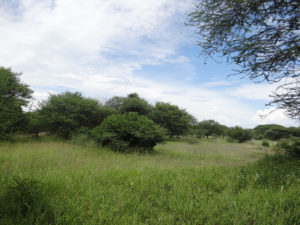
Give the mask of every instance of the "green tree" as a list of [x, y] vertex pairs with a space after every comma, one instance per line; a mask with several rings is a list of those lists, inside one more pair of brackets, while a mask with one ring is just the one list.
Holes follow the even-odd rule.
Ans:
[[9, 139], [14, 132], [19, 131], [24, 121], [24, 115], [22, 110], [22, 106], [26, 106], [31, 97], [32, 91], [28, 85], [21, 83], [19, 76], [22, 74], [16, 73], [9, 68], [0, 67], [0, 140]]
[[167, 130], [169, 135], [172, 136], [176, 136], [177, 138], [181, 135], [184, 135], [188, 132], [189, 128], [194, 121], [194, 117], [189, 114], [184, 110], [179, 108], [178, 106], [169, 104], [170, 103], [157, 102], [150, 116], [151, 119], [158, 124], [163, 127]]
[[189, 15], [189, 25], [196, 27], [196, 31], [199, 36], [198, 44], [202, 47], [204, 54], [210, 56], [214, 55], [227, 57], [227, 61], [237, 64], [240, 68], [237, 73], [257, 81], [262, 81], [273, 82], [284, 81], [287, 82], [279, 86], [276, 92], [272, 94], [274, 100], [269, 103], [274, 104], [278, 107], [286, 110], [291, 117], [300, 120], [300, 104], [299, 55], [300, 51], [299, 44], [300, 40], [299, 29], [299, 0], [245, 0], [202, 0], [197, 3], [195, 8]]
[[101, 106], [97, 100], [83, 97], [81, 93], [64, 92], [64, 93], [55, 95], [51, 95], [47, 100], [43, 102], [41, 106], [40, 113], [48, 131], [56, 134], [64, 138], [70, 138], [71, 134], [80, 128], [84, 127], [88, 128], [92, 128], [97, 126], [108, 116], [114, 113], [114, 110]]
[[223, 134], [223, 127], [217, 122], [213, 120], [204, 120], [200, 122], [199, 122], [197, 126], [204, 131], [204, 133], [207, 138], [210, 136], [218, 136]]
[[107, 101], [105, 105], [116, 110], [121, 113], [134, 112], [136, 112], [141, 115], [148, 115], [151, 111], [153, 107], [144, 99], [140, 98], [138, 94], [136, 93], [132, 93], [127, 96], [128, 97], [123, 97], [115, 96]]
[[235, 140], [236, 140], [240, 143], [244, 142], [248, 140], [251, 140], [252, 136], [252, 133], [250, 129], [244, 129], [238, 126], [234, 126], [236, 127], [230, 128], [228, 130], [228, 136]]
[[45, 125], [42, 123], [44, 122], [43, 119], [38, 111], [35, 111], [31, 112], [26, 112], [25, 115], [25, 119], [24, 126], [22, 129], [23, 132], [25, 133], [32, 134], [37, 137], [39, 134], [41, 132], [45, 130]]
[[129, 112], [129, 113], [113, 115], [107, 118], [98, 126], [93, 130], [92, 135], [94, 140], [99, 143], [103, 146], [107, 146], [114, 150], [121, 151], [128, 149], [136, 149], [144, 151], [152, 151], [154, 146], [158, 143], [163, 142], [164, 138], [164, 132], [162, 128], [161, 128], [150, 119], [135, 112]]
[[[277, 137], [276, 131], [285, 130], [283, 131], [284, 133], [288, 132], [286, 128], [283, 126], [276, 124], [263, 124], [265, 125], [260, 125], [256, 126], [253, 130], [254, 130], [255, 138], [257, 139], [261, 139], [267, 137], [265, 138], [270, 138], [271, 132], [267, 135], [266, 134], [267, 131], [273, 130], [276, 132], [274, 133]], [[273, 139], [272, 137], [271, 139]]]
[[280, 128], [282, 127], [276, 127], [278, 128], [273, 128], [268, 130], [265, 132], [264, 137], [267, 138], [271, 140], [278, 140], [282, 138], [288, 138], [291, 134], [289, 130], [290, 129], [288, 129], [284, 127]]

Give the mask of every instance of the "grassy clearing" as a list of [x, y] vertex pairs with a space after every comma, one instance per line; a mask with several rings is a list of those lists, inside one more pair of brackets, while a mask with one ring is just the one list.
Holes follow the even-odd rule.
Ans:
[[[204, 140], [194, 145], [178, 142], [173, 142], [157, 146], [154, 154], [121, 154], [102, 149], [88, 148], [55, 140], [51, 141], [27, 141], [21, 143], [5, 144], [0, 145], [0, 213], [0, 224], [184, 224], [296, 224], [300, 219], [300, 160], [291, 160], [278, 156], [272, 156], [264, 157], [264, 152], [257, 147], [261, 144], [256, 142], [242, 144], [228, 143], [222, 140]], [[31, 187], [28, 183], [31, 179], [38, 181], [38, 192], [33, 192], [38, 198], [32, 197], [32, 207], [23, 206], [23, 211], [17, 208], [16, 204], [22, 205], [22, 196], [29, 191]], [[21, 190], [14, 180], [15, 175], [21, 178], [27, 186]], [[12, 192], [7, 191], [17, 187], [20, 198], [12, 200]], [[8, 204], [15, 201], [15, 205]]]

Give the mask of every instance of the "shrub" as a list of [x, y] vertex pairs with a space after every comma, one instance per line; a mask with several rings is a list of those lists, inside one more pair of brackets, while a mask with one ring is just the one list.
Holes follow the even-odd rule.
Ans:
[[18, 177], [14, 177], [14, 184], [8, 186], [6, 191], [2, 197], [1, 195], [0, 210], [0, 224], [1, 222], [1, 217], [5, 219], [10, 218], [14, 224], [54, 224], [54, 215], [50, 206], [46, 200], [46, 195], [40, 182], [34, 179], [25, 179]]
[[277, 149], [281, 149], [285, 151], [285, 153], [292, 157], [297, 158], [299, 158], [300, 156], [300, 139], [298, 138], [291, 138], [289, 139], [280, 139], [275, 147]]
[[288, 138], [290, 135], [290, 133], [288, 129], [284, 127], [280, 128], [279, 126], [279, 128], [275, 128], [267, 130], [265, 133], [265, 137], [271, 140], [278, 140], [282, 138]]
[[74, 132], [73, 132], [70, 142], [71, 140], [71, 143], [80, 145], [89, 146], [94, 146], [95, 144], [91, 136], [91, 130], [89, 128], [85, 127], [82, 127], [80, 128]]
[[123, 151], [127, 149], [137, 149], [145, 151], [151, 151], [156, 144], [163, 142], [164, 138], [164, 131], [156, 124], [151, 120], [144, 116], [139, 115], [135, 112], [125, 113], [127, 114], [117, 115], [113, 115], [106, 118], [101, 125], [93, 129], [92, 135], [95, 142], [103, 146], [107, 146], [112, 149], [119, 151]]
[[69, 139], [74, 131], [82, 127], [86, 127], [91, 129], [97, 126], [108, 116], [114, 113], [114, 110], [102, 106], [97, 100], [83, 97], [81, 93], [77, 92], [73, 93], [71, 92], [66, 92], [59, 94], [55, 95], [51, 95], [48, 99], [41, 104], [40, 114], [46, 129], [45, 131], [55, 134], [66, 139]]
[[237, 126], [233, 128], [230, 128], [228, 132], [228, 136], [233, 139], [238, 141], [240, 143], [244, 142], [248, 140], [251, 140], [252, 136], [252, 134], [250, 130], [244, 129], [238, 126]]
[[267, 147], [271, 146], [270, 145], [268, 141], [267, 140], [263, 140], [262, 142], [262, 146]]

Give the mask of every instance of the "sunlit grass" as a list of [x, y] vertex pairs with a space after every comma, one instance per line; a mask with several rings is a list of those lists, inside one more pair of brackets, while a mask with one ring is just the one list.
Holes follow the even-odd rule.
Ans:
[[[299, 195], [299, 160], [290, 161], [285, 159], [277, 162], [270, 160], [265, 163], [261, 161], [265, 153], [260, 147], [260, 142], [251, 142], [243, 144], [229, 143], [223, 140], [207, 140], [203, 139], [197, 144], [189, 144], [181, 142], [171, 142], [156, 146], [154, 153], [150, 154], [129, 153], [125, 154], [110, 151], [106, 149], [79, 146], [57, 140], [39, 141], [26, 141], [0, 145], [0, 196], [5, 195], [5, 191], [8, 185], [14, 185], [12, 177], [31, 178], [40, 182], [47, 195], [47, 203], [52, 210], [53, 220], [49, 220], [48, 224], [295, 224], [300, 217], [299, 207], [300, 200], [294, 198]], [[45, 219], [36, 219], [34, 223], [25, 218], [16, 220], [0, 214], [0, 224], [21, 224], [25, 222], [35, 224], [45, 224]], [[275, 182], [278, 175], [279, 182]]]

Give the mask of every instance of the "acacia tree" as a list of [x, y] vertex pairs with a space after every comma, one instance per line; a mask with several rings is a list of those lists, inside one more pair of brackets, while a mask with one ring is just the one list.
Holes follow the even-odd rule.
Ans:
[[70, 92], [66, 92], [59, 94], [55, 95], [51, 95], [48, 99], [41, 104], [41, 108], [39, 112], [43, 121], [45, 125], [46, 130], [67, 139], [71, 137], [72, 133], [81, 128], [93, 128], [97, 126], [108, 116], [115, 112], [111, 109], [106, 108], [108, 107], [104, 107], [96, 100], [91, 98], [87, 98], [83, 97], [81, 93], [77, 92], [74, 93]]
[[19, 80], [20, 73], [15, 73], [9, 68], [0, 67], [0, 139], [9, 139], [12, 134], [20, 129], [24, 120], [24, 115], [22, 110], [22, 106], [26, 106], [28, 102], [31, 97], [32, 91], [28, 85], [21, 83], [20, 78]]
[[158, 124], [167, 130], [167, 131], [170, 136], [174, 136], [179, 137], [179, 135], [183, 135], [187, 133], [191, 125], [191, 123], [194, 123], [195, 118], [189, 114], [184, 110], [179, 108], [178, 106], [167, 103], [161, 102], [157, 102], [150, 116], [151, 119]]
[[205, 136], [208, 138], [208, 137], [213, 135], [218, 136], [223, 134], [223, 128], [217, 121], [211, 120], [203, 120], [197, 124], [198, 127], [203, 130]]
[[300, 50], [299, 45], [300, 40], [299, 33], [299, 24], [300, 13], [298, 0], [200, 0], [193, 12], [189, 14], [189, 25], [196, 27], [199, 38], [198, 44], [202, 47], [204, 54], [209, 56], [218, 55], [227, 57], [227, 62], [233, 62], [241, 67], [236, 73], [256, 81], [279, 82], [284, 80], [286, 83], [280, 85], [277, 90], [273, 95], [274, 100], [269, 103], [271, 105], [275, 104], [279, 108], [286, 109], [289, 116], [300, 121], [300, 104], [299, 55]]

